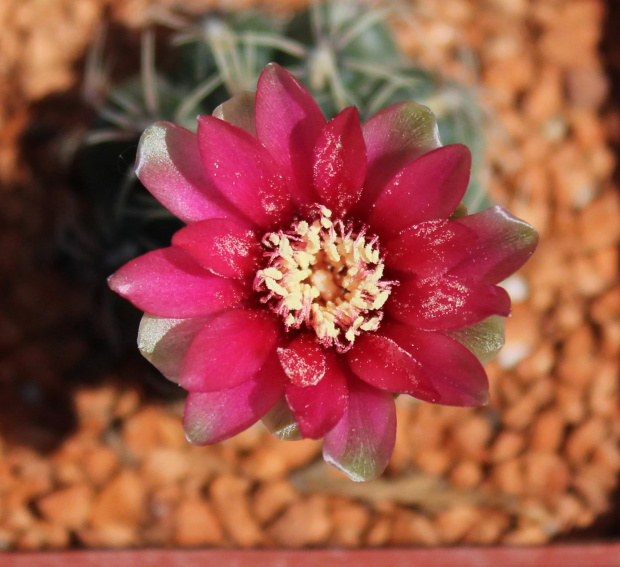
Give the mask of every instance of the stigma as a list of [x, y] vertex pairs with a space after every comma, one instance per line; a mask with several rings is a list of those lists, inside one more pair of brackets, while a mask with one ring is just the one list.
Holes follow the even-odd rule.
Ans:
[[340, 353], [348, 351], [361, 332], [378, 330], [383, 316], [383, 307], [395, 282], [383, 280], [384, 267], [377, 236], [367, 236], [365, 227], [356, 231], [352, 223], [346, 224], [342, 220], [332, 221], [332, 212], [325, 207], [317, 206], [314, 220], [310, 222], [304, 220], [294, 223], [289, 230], [267, 233], [262, 239], [266, 266], [255, 274], [254, 289], [261, 294], [261, 300], [281, 317], [287, 330], [305, 328], [315, 332], [319, 342], [326, 347], [333, 347]]

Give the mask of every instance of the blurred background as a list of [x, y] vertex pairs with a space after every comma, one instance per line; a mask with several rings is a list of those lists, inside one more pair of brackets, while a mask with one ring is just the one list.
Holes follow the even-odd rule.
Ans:
[[[5, 0], [0, 4], [0, 418], [0, 550], [165, 546], [263, 547], [542, 544], [556, 541], [617, 540], [620, 535], [620, 430], [619, 371], [620, 331], [618, 150], [620, 129], [620, 6], [612, 0], [415, 0], [326, 4], [310, 8], [304, 1], [108, 0]], [[209, 112], [233, 92], [253, 88], [257, 72], [269, 59], [285, 63], [312, 89], [327, 114], [353, 103], [367, 116], [393, 101], [413, 97], [437, 113], [444, 143], [468, 143], [476, 160], [467, 200], [472, 211], [497, 202], [536, 227], [542, 239], [538, 250], [523, 270], [504, 284], [513, 298], [513, 315], [506, 323], [506, 347], [488, 367], [492, 402], [484, 409], [447, 408], [399, 399], [397, 445], [385, 476], [369, 484], [353, 484], [323, 463], [318, 441], [279, 442], [259, 426], [214, 447], [192, 447], [186, 442], [180, 421], [184, 395], [138, 356], [135, 341], [140, 314], [106, 289], [105, 278], [123, 263], [150, 248], [164, 246], [179, 225], [154, 202], [134, 178], [132, 168], [139, 132], [159, 118], [191, 126], [196, 114]]]

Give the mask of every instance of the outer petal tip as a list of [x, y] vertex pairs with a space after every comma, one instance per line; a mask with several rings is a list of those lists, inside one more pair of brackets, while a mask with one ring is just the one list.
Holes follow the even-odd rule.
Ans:
[[256, 130], [258, 139], [267, 149], [287, 179], [289, 193], [298, 206], [308, 206], [318, 200], [313, 186], [312, 155], [317, 139], [326, 121], [316, 101], [302, 84], [278, 64], [272, 63], [265, 68], [259, 77], [256, 96]]
[[276, 162], [266, 148], [255, 138], [244, 130], [212, 116], [201, 116], [198, 121], [197, 141], [202, 162], [213, 183], [220, 193], [248, 218], [263, 228], [269, 228], [289, 218], [290, 210], [290, 194], [285, 180]]
[[491, 361], [499, 353], [505, 342], [505, 328], [503, 316], [493, 316], [467, 327], [446, 332], [447, 335], [457, 340], [471, 351], [480, 361], [484, 365]]
[[160, 146], [165, 143], [165, 138], [167, 130], [176, 126], [171, 123], [165, 122], [156, 122], [144, 130], [140, 138], [136, 156], [135, 171], [139, 178], [145, 162], [149, 159], [155, 157], [157, 153], [163, 149]]
[[281, 398], [269, 412], [262, 418], [262, 422], [274, 437], [284, 441], [291, 441], [304, 439], [301, 433], [292, 412], [285, 399]]
[[247, 92], [242, 92], [235, 95], [230, 99], [219, 105], [213, 112], [213, 116], [232, 124], [246, 131], [253, 136], [256, 136], [255, 123], [255, 93]]
[[313, 155], [313, 171], [315, 188], [323, 203], [338, 216], [344, 215], [356, 204], [359, 199], [366, 174], [367, 160], [367, 153], [357, 108], [349, 106], [328, 122], [318, 138]]
[[464, 195], [468, 184], [471, 165], [471, 154], [468, 148], [460, 143], [435, 149], [408, 163], [394, 175], [377, 198], [369, 218], [370, 225], [384, 238], [394, 237], [401, 231], [421, 222], [448, 218], [456, 210]]
[[274, 319], [270, 315], [261, 311], [233, 309], [224, 312], [211, 319], [196, 336], [188, 350], [179, 384], [190, 392], [214, 392], [235, 387], [252, 378], [263, 365], [275, 348], [279, 330]]
[[167, 319], [145, 314], [141, 321], [138, 333], [138, 347], [142, 355], [171, 381], [177, 382], [181, 374], [184, 359], [193, 339], [206, 323], [207, 318], [181, 319]]
[[161, 204], [180, 219], [188, 223], [215, 217], [224, 218], [235, 216], [230, 206], [217, 192], [207, 176], [199, 156], [196, 135], [189, 130], [168, 122], [157, 122], [143, 132], [138, 147], [135, 169], [137, 176], [144, 185]]
[[437, 121], [430, 109], [411, 100], [391, 105], [376, 114], [364, 124], [363, 130], [368, 152], [368, 171], [363, 193], [356, 209], [361, 213], [370, 206], [393, 176], [408, 163], [426, 153], [441, 146]]
[[111, 289], [127, 299], [140, 309], [150, 314], [168, 318], [188, 318], [205, 316], [237, 303], [246, 296], [249, 290], [239, 282], [216, 276], [198, 264], [188, 253], [173, 246], [149, 252], [127, 263], [107, 280]]
[[486, 283], [495, 284], [503, 280], [522, 267], [534, 252], [538, 244], [539, 236], [535, 228], [526, 222], [514, 216], [501, 206], [493, 206], [478, 213], [460, 218], [456, 222], [463, 224], [474, 231], [478, 236], [478, 241], [470, 250], [469, 256], [452, 269], [450, 273], [463, 277], [473, 277]]
[[334, 428], [326, 435], [323, 447], [323, 456], [325, 460], [346, 474], [353, 480], [358, 482], [374, 480], [385, 471], [394, 448], [396, 431], [396, 416], [393, 395], [375, 389], [354, 378], [349, 381], [350, 393], [348, 409]]
[[319, 439], [332, 429], [340, 419], [346, 410], [348, 402], [347, 379], [333, 354], [329, 354], [324, 358], [325, 368], [325, 376], [315, 384], [300, 386], [291, 381], [286, 384], [285, 393], [286, 399], [301, 433], [305, 438]]
[[490, 400], [490, 396], [489, 391], [482, 391], [484, 392], [479, 392], [476, 398], [478, 402], [477, 406], [484, 406], [488, 405]]

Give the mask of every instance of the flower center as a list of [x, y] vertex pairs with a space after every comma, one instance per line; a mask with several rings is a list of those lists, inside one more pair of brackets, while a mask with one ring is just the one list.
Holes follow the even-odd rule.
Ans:
[[262, 240], [268, 267], [257, 271], [253, 288], [264, 295], [261, 300], [282, 317], [287, 329], [298, 329], [303, 325], [314, 330], [322, 346], [334, 346], [338, 352], [345, 352], [351, 348], [356, 337], [363, 331], [373, 331], [378, 328], [383, 316], [382, 308], [395, 282], [381, 280], [384, 269], [377, 237], [367, 237], [365, 227], [355, 233], [353, 225], [331, 220], [331, 210], [320, 206], [316, 220], [310, 224], [305, 221], [295, 222], [290, 230], [268, 233]]

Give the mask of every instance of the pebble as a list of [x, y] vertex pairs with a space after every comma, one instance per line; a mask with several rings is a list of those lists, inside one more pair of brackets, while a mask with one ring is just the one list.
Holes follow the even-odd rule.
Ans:
[[35, 521], [29, 527], [16, 541], [16, 546], [25, 551], [36, 551], [44, 549], [62, 549], [67, 547], [69, 543], [69, 533], [62, 525], [41, 521]]
[[363, 538], [369, 524], [370, 518], [370, 513], [368, 509], [359, 503], [351, 502], [342, 498], [337, 498], [331, 501], [331, 519], [333, 524], [333, 528], [329, 538], [329, 545], [351, 548], [355, 548], [360, 547], [363, 543]]
[[525, 483], [523, 467], [523, 461], [519, 458], [516, 458], [500, 463], [492, 467], [491, 472], [491, 481], [498, 490], [509, 495], [520, 495], [524, 493], [525, 487]]
[[609, 321], [603, 326], [602, 333], [603, 345], [600, 353], [608, 357], [617, 355], [615, 354], [620, 351], [620, 321]]
[[594, 201], [577, 216], [577, 228], [580, 240], [580, 245], [584, 251], [592, 251], [616, 245], [620, 237], [620, 225], [617, 221], [620, 215], [620, 211], [619, 198], [615, 193], [610, 191], [602, 195]]
[[283, 443], [269, 435], [264, 435], [264, 442], [260, 443], [258, 450], [250, 454], [242, 463], [242, 469], [248, 476], [257, 480], [264, 481], [283, 476], [289, 471], [307, 464], [316, 458], [321, 450], [321, 444], [313, 440], [303, 440]]
[[578, 465], [589, 459], [595, 448], [607, 437], [608, 431], [606, 425], [600, 417], [593, 417], [580, 425], [568, 436], [566, 444], [566, 454], [568, 458], [574, 465]]
[[437, 527], [434, 522], [424, 515], [407, 510], [400, 509], [396, 512], [389, 542], [391, 546], [415, 545], [434, 546], [440, 545], [441, 539]]
[[479, 517], [477, 521], [465, 535], [463, 539], [463, 544], [484, 545], [490, 545], [500, 540], [503, 533], [507, 530], [510, 525], [510, 519], [507, 514], [497, 510], [491, 509], [482, 509]]
[[290, 505], [284, 513], [268, 528], [268, 532], [277, 545], [287, 547], [303, 547], [322, 544], [329, 536], [333, 527], [333, 519], [331, 518], [326, 497], [317, 494], [303, 500], [299, 500]]
[[542, 343], [534, 352], [522, 361], [514, 372], [521, 382], [527, 385], [541, 379], [546, 376], [550, 375], [556, 360], [556, 352], [552, 345], [548, 343]]
[[371, 547], [382, 547], [386, 546], [393, 532], [393, 523], [391, 517], [383, 515], [376, 518], [370, 528], [369, 528], [364, 541], [364, 546]]
[[450, 481], [455, 487], [463, 489], [473, 489], [481, 483], [484, 477], [482, 467], [477, 461], [467, 460], [463, 460], [458, 462], [450, 472]]
[[94, 548], [125, 548], [137, 546], [140, 541], [140, 537], [138, 531], [138, 526], [123, 524], [109, 523], [111, 524], [104, 524], [96, 528], [87, 527], [79, 530], [75, 533], [78, 539], [83, 545]]
[[82, 463], [83, 469], [89, 480], [94, 486], [99, 487], [106, 483], [117, 471], [121, 464], [118, 454], [112, 449], [103, 445], [94, 447], [86, 452], [83, 458]]
[[538, 502], [548, 503], [552, 503], [561, 495], [566, 492], [570, 481], [570, 471], [568, 466], [562, 458], [555, 454], [547, 453], [530, 452], [523, 457], [525, 483], [524, 490], [525, 494], [535, 497]]
[[573, 494], [563, 494], [556, 500], [554, 508], [554, 514], [560, 524], [566, 529], [570, 529], [578, 525], [581, 518], [585, 510], [583, 502]]
[[235, 545], [246, 548], [259, 546], [263, 539], [263, 535], [257, 522], [251, 514], [248, 498], [251, 484], [249, 480], [229, 474], [225, 474], [216, 478], [211, 484], [209, 493], [213, 508], [226, 533], [232, 540]]
[[568, 97], [571, 103], [578, 109], [597, 109], [604, 103], [608, 95], [609, 89], [608, 81], [597, 67], [577, 67], [569, 69], [566, 73], [565, 79]]
[[122, 434], [124, 445], [137, 460], [142, 458], [159, 445], [159, 441], [158, 428], [160, 413], [156, 408], [148, 406], [125, 421]]
[[614, 319], [620, 318], [620, 286], [616, 286], [593, 300], [591, 312], [592, 316], [597, 323], [602, 324]]
[[548, 536], [539, 526], [529, 526], [527, 527], [519, 528], [509, 532], [502, 538], [502, 544], [516, 546], [532, 546], [541, 545], [547, 542]]
[[492, 434], [492, 430], [489, 422], [484, 416], [478, 415], [472, 415], [453, 431], [452, 438], [452, 444], [456, 453], [461, 456], [479, 461], [485, 460], [487, 451], [486, 446]]
[[450, 467], [454, 458], [445, 447], [444, 449], [427, 450], [417, 455], [416, 462], [417, 466], [422, 470], [429, 473], [438, 475], [446, 472]]
[[74, 402], [82, 422], [81, 424], [82, 428], [95, 434], [99, 434], [106, 429], [110, 422], [116, 393], [114, 389], [109, 387], [94, 389], [86, 389], [78, 391], [75, 396]]
[[186, 452], [179, 449], [167, 448], [158, 448], [149, 453], [144, 460], [140, 472], [145, 482], [152, 486], [164, 486], [173, 484], [182, 481], [190, 471], [190, 464]]
[[517, 432], [507, 430], [501, 432], [496, 439], [490, 452], [490, 458], [492, 462], [498, 463], [512, 459], [520, 454], [525, 447], [525, 440], [523, 435]]
[[121, 542], [126, 535], [130, 540], [144, 513], [144, 506], [146, 494], [144, 483], [142, 479], [135, 471], [128, 469], [122, 471], [107, 483], [103, 487], [95, 498], [90, 519], [90, 524], [95, 530], [108, 535], [114, 540], [117, 536]]
[[468, 532], [478, 523], [481, 518], [481, 512], [478, 508], [468, 505], [460, 505], [438, 515], [435, 519], [435, 523], [442, 543], [449, 544], [454, 544], [459, 542], [464, 539]]
[[554, 391], [554, 386], [550, 379], [545, 378], [534, 383], [528, 391], [509, 408], [505, 411], [502, 417], [503, 423], [508, 427], [520, 431], [524, 430], [533, 421], [534, 417], [538, 410], [546, 405], [552, 398]]
[[298, 494], [288, 481], [284, 480], [274, 480], [274, 481], [263, 483], [257, 489], [253, 497], [252, 508], [254, 516], [263, 524], [268, 524], [281, 514], [284, 509], [298, 498]]
[[216, 515], [208, 501], [204, 500], [186, 500], [179, 505], [175, 512], [175, 524], [174, 541], [176, 545], [193, 547], [204, 546], [215, 546], [222, 545], [224, 541], [224, 533]]
[[585, 500], [589, 509], [595, 514], [600, 514], [608, 510], [610, 503], [608, 497], [609, 486], [614, 485], [616, 480], [613, 474], [611, 475], [601, 467], [593, 466], [583, 468], [573, 481], [573, 485], [577, 491]]
[[557, 406], [562, 413], [567, 424], [575, 425], [582, 421], [585, 417], [587, 412], [586, 402], [582, 390], [571, 385], [559, 384], [556, 391], [556, 400]]
[[65, 528], [76, 529], [85, 525], [89, 518], [94, 499], [94, 489], [88, 484], [82, 483], [57, 490], [37, 500], [37, 508], [43, 517], [51, 523], [56, 524]]
[[531, 432], [530, 447], [533, 451], [554, 453], [559, 450], [564, 438], [565, 428], [565, 424], [562, 412], [557, 408], [554, 407], [540, 413], [533, 424]]

